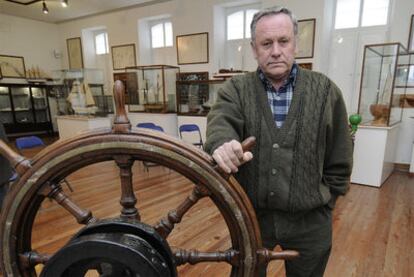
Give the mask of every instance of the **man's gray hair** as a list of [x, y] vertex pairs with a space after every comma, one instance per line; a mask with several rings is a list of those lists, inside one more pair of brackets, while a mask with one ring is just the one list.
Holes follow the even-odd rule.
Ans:
[[254, 44], [256, 33], [256, 27], [257, 23], [262, 17], [280, 14], [284, 14], [288, 15], [292, 22], [294, 29], [294, 35], [297, 36], [298, 32], [298, 25], [297, 20], [294, 14], [288, 9], [284, 7], [278, 6], [270, 8], [269, 8], [259, 11], [258, 12], [254, 14], [250, 27], [251, 31], [251, 40]]

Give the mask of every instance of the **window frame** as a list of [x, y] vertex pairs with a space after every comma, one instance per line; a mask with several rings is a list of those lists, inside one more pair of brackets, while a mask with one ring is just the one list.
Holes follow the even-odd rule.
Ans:
[[[94, 39], [94, 43], [95, 53], [97, 55], [102, 55], [109, 54], [109, 42], [108, 33], [106, 29], [101, 29], [93, 32]], [[96, 40], [97, 36], [102, 35], [100, 34], [104, 34], [105, 52], [103, 53], [98, 53], [97, 50], [97, 42]]]
[[[226, 8], [225, 15], [225, 31], [226, 33], [225, 38], [227, 42], [230, 41], [234, 41], [248, 39], [252, 38], [250, 33], [250, 37], [246, 37], [246, 30], [250, 28], [250, 24], [251, 23], [247, 24], [247, 17], [246, 15], [248, 10], [257, 10], [256, 12], [260, 10], [259, 3], [254, 4], [239, 6], [237, 6]], [[229, 39], [228, 20], [229, 16], [239, 12], [243, 12], [243, 38]]]
[[334, 28], [334, 30], [354, 29], [358, 28], [362, 28], [381, 27], [386, 26], [389, 24], [390, 10], [391, 0], [387, 0], [388, 2], [386, 20], [385, 24], [373, 25], [363, 26], [362, 23], [363, 18], [364, 14], [364, 4], [366, 0], [358, 0], [359, 2], [359, 7], [358, 22], [357, 26], [353, 27], [350, 27], [336, 28], [336, 20], [338, 12], [337, 13], [338, 2], [341, 0], [336, 0], [335, 5], [335, 14], [333, 22]]
[[[151, 49], [158, 49], [163, 48], [174, 47], [174, 36], [173, 25], [170, 17], [165, 19], [157, 20], [153, 20], [149, 22], [149, 27], [150, 43]], [[162, 25], [162, 46], [156, 47], [153, 46], [153, 27], [160, 24]], [[169, 24], [167, 23], [171, 24], [171, 45], [166, 45], [167, 40], [166, 33], [166, 24]]]

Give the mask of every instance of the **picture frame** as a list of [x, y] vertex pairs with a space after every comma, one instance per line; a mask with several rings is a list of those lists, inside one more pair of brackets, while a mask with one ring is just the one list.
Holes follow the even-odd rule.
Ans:
[[298, 49], [295, 59], [313, 58], [314, 54], [315, 31], [316, 25], [316, 19], [314, 18], [310, 18], [312, 19], [308, 19], [298, 20], [298, 36], [297, 45]]
[[414, 52], [414, 13], [411, 17], [409, 32], [409, 37], [408, 44], [408, 51], [410, 52]]
[[24, 57], [20, 56], [4, 55], [0, 55], [0, 70], [2, 78], [6, 77], [11, 78], [26, 78], [26, 72], [24, 60]]
[[112, 46], [111, 49], [113, 68], [115, 70], [122, 70], [126, 68], [127, 67], [132, 67], [136, 66], [136, 54], [135, 45], [133, 42], [132, 44], [128, 44]]
[[81, 38], [79, 37], [73, 37], [75, 38], [70, 38], [66, 40], [67, 44], [68, 57], [69, 69], [80, 69], [84, 67], [83, 60], [83, 56]]
[[200, 64], [209, 62], [209, 45], [208, 32], [203, 32], [201, 33], [196, 33], [176, 36], [177, 56], [177, 65], [192, 64]]

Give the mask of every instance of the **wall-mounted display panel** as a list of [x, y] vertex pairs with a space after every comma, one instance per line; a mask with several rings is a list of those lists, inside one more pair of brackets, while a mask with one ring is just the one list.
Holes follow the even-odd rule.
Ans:
[[24, 57], [19, 56], [1, 55], [0, 56], [0, 76], [4, 78], [26, 78], [26, 72], [24, 60]]
[[177, 55], [177, 65], [188, 64], [192, 64], [209, 63], [209, 49], [208, 42], [209, 44], [208, 36], [208, 32], [198, 33], [192, 34], [180, 35], [176, 37]]
[[297, 59], [308, 58], [313, 58], [314, 54], [315, 29], [316, 27], [316, 19], [314, 18], [310, 19], [298, 20], [298, 39], [297, 41], [298, 51], [295, 58]]
[[131, 67], [136, 66], [136, 59], [135, 44], [124, 44], [126, 45], [122, 45], [112, 46], [111, 48], [113, 67], [114, 70], [122, 70], [126, 68], [127, 67]]
[[67, 47], [68, 55], [69, 69], [80, 69], [84, 67], [83, 60], [82, 47], [81, 38], [79, 37], [74, 37], [76, 38], [71, 38], [67, 39]]

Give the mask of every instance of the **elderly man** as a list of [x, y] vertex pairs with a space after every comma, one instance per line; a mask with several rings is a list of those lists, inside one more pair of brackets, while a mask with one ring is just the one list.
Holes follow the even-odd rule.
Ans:
[[[221, 168], [228, 173], [233, 173], [244, 188], [255, 208], [261, 231], [264, 246], [271, 249], [278, 245], [285, 249], [300, 251], [300, 258], [285, 262], [287, 276], [323, 276], [330, 253], [332, 241], [332, 212], [337, 196], [345, 194], [348, 188], [352, 165], [352, 144], [348, 129], [346, 108], [340, 91], [334, 83], [322, 74], [299, 68], [295, 62], [297, 27], [297, 20], [287, 8], [278, 7], [261, 11], [255, 14], [251, 23], [252, 49], [258, 64], [257, 71], [233, 78], [225, 84], [219, 92], [217, 100], [208, 116], [206, 151], [210, 153]], [[256, 147], [250, 152], [243, 153], [240, 142], [250, 136], [255, 136], [257, 140]], [[262, 267], [260, 276], [266, 276], [266, 268]]]

